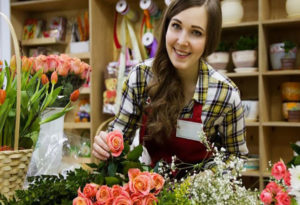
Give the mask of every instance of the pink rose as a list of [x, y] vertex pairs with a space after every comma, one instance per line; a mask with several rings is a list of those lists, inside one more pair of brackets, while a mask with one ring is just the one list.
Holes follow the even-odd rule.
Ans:
[[112, 198], [108, 199], [105, 203], [105, 205], [113, 205], [114, 199], [115, 198]]
[[73, 201], [73, 205], [93, 205], [92, 201], [90, 199], [78, 196], [79, 197], [76, 197]]
[[277, 201], [276, 205], [290, 205], [291, 203], [290, 197], [289, 197], [287, 193], [282, 191], [283, 192], [280, 192], [277, 194], [275, 198]]
[[287, 186], [291, 186], [291, 175], [289, 171], [287, 170], [285, 173], [284, 177], [284, 181]]
[[88, 184], [86, 184], [83, 190], [83, 194], [88, 198], [95, 197], [99, 187], [99, 185], [92, 183]]
[[266, 205], [267, 205], [271, 204], [272, 200], [272, 193], [269, 192], [269, 190], [265, 189], [261, 192], [260, 197], [261, 201]]
[[117, 130], [111, 131], [113, 132], [108, 133], [107, 138], [107, 143], [112, 155], [112, 156], [116, 157], [120, 156], [124, 148], [123, 136], [121, 132]]
[[155, 194], [158, 194], [163, 187], [165, 182], [164, 178], [160, 175], [156, 173], [151, 173], [152, 180], [154, 181], [154, 187], [156, 191]]
[[157, 204], [158, 200], [153, 194], [148, 194], [150, 195], [145, 196], [142, 201], [142, 205], [150, 205]]
[[96, 194], [96, 200], [101, 203], [105, 203], [108, 199], [112, 198], [111, 190], [110, 187], [106, 186], [107, 185], [102, 185], [99, 189]]
[[285, 174], [286, 170], [286, 168], [285, 164], [281, 161], [280, 161], [276, 163], [275, 163], [272, 168], [271, 172], [272, 174], [275, 178], [275, 179], [279, 180], [283, 178]]
[[131, 195], [131, 200], [132, 200], [134, 205], [142, 205], [142, 200], [143, 202], [144, 195], [140, 193], [135, 193]]
[[271, 193], [275, 195], [279, 192], [282, 191], [282, 188], [276, 183], [272, 181], [273, 182], [270, 182], [267, 184], [266, 189], [270, 191]]
[[143, 194], [144, 195], [148, 195], [150, 192], [151, 186], [153, 182], [150, 176], [144, 173], [141, 173], [141, 174], [137, 176], [131, 181], [129, 181], [129, 187], [131, 192], [135, 193], [139, 192]]
[[113, 187], [111, 189], [112, 196], [113, 198], [117, 198], [119, 196], [124, 192], [126, 191], [120, 186], [118, 185], [113, 185]]
[[123, 195], [118, 196], [115, 200], [114, 199], [113, 205], [133, 205], [133, 203], [131, 199], [130, 198]]

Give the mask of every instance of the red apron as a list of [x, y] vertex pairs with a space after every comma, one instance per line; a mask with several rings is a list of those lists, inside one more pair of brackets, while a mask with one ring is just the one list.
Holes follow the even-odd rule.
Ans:
[[[146, 134], [146, 130], [147, 116], [143, 115], [142, 121], [142, 125], [140, 131], [140, 142], [146, 147], [148, 151], [152, 161], [151, 165], [154, 166], [158, 161], [162, 159], [170, 164], [172, 156], [176, 155], [181, 161], [189, 163], [196, 163], [201, 161], [206, 158], [208, 158], [211, 154], [206, 148], [203, 144], [198, 141], [190, 140], [182, 138], [176, 137], [176, 130], [174, 129], [171, 134], [171, 137], [162, 145], [158, 144], [153, 140], [143, 142], [143, 138]], [[201, 117], [202, 109], [202, 105], [196, 102], [195, 101], [192, 118], [184, 118], [180, 120], [202, 123]]]

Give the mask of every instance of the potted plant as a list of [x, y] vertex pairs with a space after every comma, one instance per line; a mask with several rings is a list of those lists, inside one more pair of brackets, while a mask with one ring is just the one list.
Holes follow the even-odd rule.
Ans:
[[291, 69], [295, 68], [296, 57], [297, 49], [296, 44], [294, 42], [287, 40], [285, 41], [284, 41], [282, 46], [281, 46], [284, 50], [284, 55], [281, 59], [281, 68], [284, 69]]
[[[243, 35], [236, 41], [235, 46], [235, 50], [237, 50], [232, 53], [232, 57], [233, 63], [236, 68], [235, 70], [236, 72], [241, 71], [252, 71], [256, 70], [255, 66], [257, 59], [257, 52], [256, 50], [258, 46], [258, 40], [257, 36], [243, 36]], [[241, 70], [239, 69], [242, 68]]]
[[215, 69], [221, 72], [226, 73], [226, 68], [229, 62], [229, 55], [230, 45], [228, 42], [222, 41], [221, 41], [218, 46], [216, 50], [212, 54], [207, 57], [207, 62]]

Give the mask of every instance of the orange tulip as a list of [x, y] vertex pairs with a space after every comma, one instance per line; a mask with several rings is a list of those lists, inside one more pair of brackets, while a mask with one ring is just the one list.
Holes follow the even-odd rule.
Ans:
[[56, 84], [58, 80], [58, 76], [56, 71], [54, 71], [51, 76], [51, 82], [52, 84]]
[[10, 68], [13, 74], [15, 72], [16, 68], [16, 57], [14, 54], [11, 58], [10, 63]]
[[42, 74], [41, 80], [43, 85], [45, 85], [45, 84], [49, 83], [49, 80], [46, 74]]
[[77, 90], [73, 91], [71, 95], [70, 94], [70, 99], [73, 103], [74, 102], [79, 98], [79, 95], [80, 93], [78, 88]]
[[6, 98], [6, 91], [1, 89], [0, 90], [0, 104], [1, 106], [4, 102]]
[[0, 59], [0, 73], [2, 71], [3, 65], [3, 63]]

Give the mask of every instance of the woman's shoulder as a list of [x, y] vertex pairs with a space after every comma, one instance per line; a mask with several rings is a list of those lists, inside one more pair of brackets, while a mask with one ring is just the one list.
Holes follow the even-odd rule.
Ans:
[[138, 64], [132, 67], [131, 72], [130, 72], [128, 77], [130, 82], [139, 83], [143, 83], [143, 82], [147, 83], [153, 76], [152, 69], [152, 65], [153, 59], [148, 59], [144, 61], [143, 62]]

